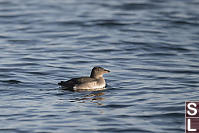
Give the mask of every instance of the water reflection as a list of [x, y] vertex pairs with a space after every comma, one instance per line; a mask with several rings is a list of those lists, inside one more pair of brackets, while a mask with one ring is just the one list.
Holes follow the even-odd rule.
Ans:
[[84, 103], [88, 102], [95, 103], [98, 105], [102, 105], [104, 104], [100, 102], [106, 99], [103, 97], [105, 93], [104, 91], [95, 91], [88, 94], [85, 94], [70, 100], [72, 102], [79, 102]]

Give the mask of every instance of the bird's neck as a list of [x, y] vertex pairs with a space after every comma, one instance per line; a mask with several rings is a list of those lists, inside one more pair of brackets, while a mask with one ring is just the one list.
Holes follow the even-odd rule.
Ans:
[[99, 75], [91, 73], [90, 78], [94, 78], [98, 79], [103, 78], [103, 75]]

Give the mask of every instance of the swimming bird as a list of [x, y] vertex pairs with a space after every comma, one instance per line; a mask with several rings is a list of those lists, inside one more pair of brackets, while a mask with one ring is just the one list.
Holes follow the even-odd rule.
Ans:
[[105, 88], [106, 84], [105, 79], [104, 80], [103, 76], [105, 73], [109, 73], [110, 71], [105, 69], [101, 67], [94, 67], [91, 72], [90, 77], [83, 77], [77, 78], [73, 78], [67, 81], [62, 81], [57, 84], [64, 88], [71, 90], [96, 90]]

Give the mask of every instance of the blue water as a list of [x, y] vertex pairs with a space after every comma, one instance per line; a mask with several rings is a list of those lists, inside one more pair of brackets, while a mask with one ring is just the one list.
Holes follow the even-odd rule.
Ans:
[[[199, 0], [153, 0], [102, 0], [98, 1], [86, 0], [0, 0], [0, 112], [0, 132], [5, 133], [73, 133], [104, 132], [109, 133], [113, 132], [146, 133], [177, 133], [184, 132], [184, 102], [187, 100], [199, 100], [199, 27]], [[107, 89], [102, 91], [88, 92], [74, 92], [63, 90], [57, 85], [59, 81], [81, 76], [88, 76], [93, 66], [101, 66], [112, 71], [110, 74], [106, 74], [105, 78], [107, 82]]]

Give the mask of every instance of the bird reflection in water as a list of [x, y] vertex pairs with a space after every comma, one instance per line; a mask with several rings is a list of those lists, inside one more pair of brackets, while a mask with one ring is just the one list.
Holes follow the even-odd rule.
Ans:
[[101, 91], [95, 91], [93, 92], [92, 92], [89, 94], [84, 95], [80, 97], [74, 99], [73, 98], [71, 102], [76, 102], [77, 101], [83, 103], [85, 103], [89, 101], [89, 102], [96, 103], [98, 105], [103, 105], [103, 104], [99, 102], [102, 101], [106, 98], [102, 97], [105, 93]]

